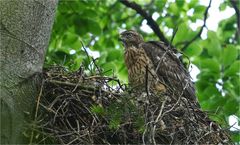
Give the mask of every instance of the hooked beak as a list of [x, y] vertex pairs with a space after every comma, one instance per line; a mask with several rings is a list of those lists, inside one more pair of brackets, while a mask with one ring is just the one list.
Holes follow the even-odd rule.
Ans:
[[117, 39], [122, 42], [123, 42], [123, 39], [120, 37]]
[[122, 34], [120, 34], [118, 40], [124, 43], [125, 41], [125, 40]]
[[118, 40], [122, 42], [124, 41], [122, 37], [122, 34], [120, 34]]
[[125, 40], [120, 33], [118, 40], [121, 41], [125, 48], [126, 43], [125, 45]]

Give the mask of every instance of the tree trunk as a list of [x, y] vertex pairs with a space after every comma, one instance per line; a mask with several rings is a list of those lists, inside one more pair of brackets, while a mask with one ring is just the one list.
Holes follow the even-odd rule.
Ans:
[[48, 44], [50, 34], [57, 5], [57, 0], [0, 0], [0, 68], [1, 72], [0, 77], [1, 115], [1, 128], [0, 132], [1, 138], [1, 144], [12, 143], [10, 144], [21, 143], [27, 143], [24, 133], [34, 115], [35, 100], [39, 92], [37, 88], [38, 84], [37, 79], [37, 73], [42, 71], [42, 68], [44, 60], [45, 51]]

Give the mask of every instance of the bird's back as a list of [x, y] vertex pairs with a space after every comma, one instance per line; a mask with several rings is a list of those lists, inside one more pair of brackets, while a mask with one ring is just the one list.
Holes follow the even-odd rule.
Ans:
[[194, 85], [188, 72], [184, 67], [183, 65], [177, 56], [173, 51], [173, 50], [167, 47], [164, 43], [160, 42], [150, 41], [151, 42], [142, 43], [141, 47], [144, 49], [148, 57], [152, 62], [154, 66], [155, 71], [160, 81], [161, 80], [166, 86], [167, 84], [167, 88], [170, 88], [175, 94], [180, 95], [191, 100], [196, 100]]

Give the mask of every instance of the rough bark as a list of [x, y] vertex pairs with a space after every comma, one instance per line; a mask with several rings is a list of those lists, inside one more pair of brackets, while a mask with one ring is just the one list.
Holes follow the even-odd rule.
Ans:
[[1, 69], [0, 80], [1, 120], [1, 128], [0, 132], [1, 138], [1, 144], [12, 143], [27, 143], [24, 133], [29, 124], [33, 115], [35, 103], [35, 99], [38, 94], [37, 83], [37, 73], [42, 71], [45, 51], [48, 43], [51, 30], [56, 7], [57, 5], [57, 0], [0, 0], [0, 71]]

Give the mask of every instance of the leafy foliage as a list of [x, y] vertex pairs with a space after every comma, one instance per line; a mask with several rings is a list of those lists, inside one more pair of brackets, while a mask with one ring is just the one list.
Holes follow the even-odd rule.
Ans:
[[[240, 65], [239, 54], [240, 48], [239, 41], [235, 38], [236, 28], [236, 15], [221, 21], [216, 32], [208, 30], [206, 40], [200, 37], [190, 44], [186, 49], [182, 50], [184, 43], [196, 36], [201, 27], [198, 27], [196, 31], [190, 28], [190, 23], [194, 23], [198, 20], [203, 20], [206, 6], [200, 5], [197, 0], [193, 0], [188, 3], [181, 0], [176, 0], [176, 2], [172, 2], [165, 0], [157, 1], [135, 1], [151, 14], [158, 12], [159, 16], [156, 20], [160, 28], [164, 32], [169, 41], [173, 35], [172, 31], [178, 29], [172, 44], [189, 57], [193, 64], [197, 66], [201, 71], [197, 78], [196, 86], [198, 98], [203, 109], [215, 113], [212, 118], [226, 125], [229, 115], [235, 115], [240, 117], [239, 106], [240, 101], [239, 97], [240, 91]], [[140, 32], [144, 36], [145, 40], [157, 40], [155, 33], [147, 33], [140, 28], [144, 20], [139, 14], [117, 1], [94, 1], [80, 0], [78, 1], [60, 1], [58, 8], [49, 48], [47, 53], [45, 65], [57, 64], [61, 64], [72, 70], [77, 70], [81, 64], [88, 68], [90, 61], [85, 51], [89, 51], [90, 57], [93, 57], [90, 52], [99, 53], [100, 57], [96, 59], [96, 63], [103, 69], [103, 75], [117, 75], [123, 82], [127, 82], [127, 73], [123, 58], [123, 49], [121, 45], [118, 41], [119, 29], [134, 29]], [[116, 113], [115, 118], [112, 123], [112, 128], [116, 128], [120, 120]], [[91, 110], [96, 113], [104, 113], [99, 106], [95, 106]], [[220, 10], [224, 10], [227, 6], [232, 7], [229, 3], [225, 2], [220, 5]], [[189, 16], [188, 12], [193, 9], [193, 14]], [[94, 73], [97, 68], [92, 67], [93, 71], [88, 73]], [[232, 137], [237, 141], [239, 141], [236, 136]]]

